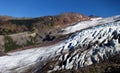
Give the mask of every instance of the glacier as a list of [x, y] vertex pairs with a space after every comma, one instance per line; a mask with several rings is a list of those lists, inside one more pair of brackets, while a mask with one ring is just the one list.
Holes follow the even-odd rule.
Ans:
[[[57, 71], [55, 70], [70, 69], [74, 68], [77, 69], [86, 66], [96, 63], [98, 63], [102, 60], [109, 57], [109, 55], [114, 55], [120, 53], [120, 15], [119, 15], [107, 18], [105, 18], [91, 19], [90, 21], [86, 21], [80, 22], [72, 26], [67, 27], [63, 29], [64, 31], [60, 34], [65, 34], [74, 33], [67, 39], [50, 46], [34, 48], [20, 51], [14, 52], [9, 52], [7, 56], [1, 56], [0, 59], [0, 73], [24, 73], [30, 70], [33, 72], [31, 73], [36, 73], [39, 69], [37, 68], [42, 68], [42, 66], [44, 66], [46, 62], [57, 56], [59, 56], [59, 58], [57, 62], [55, 64], [53, 70], [51, 70], [48, 72]], [[58, 64], [62, 63], [61, 64], [61, 65]]]

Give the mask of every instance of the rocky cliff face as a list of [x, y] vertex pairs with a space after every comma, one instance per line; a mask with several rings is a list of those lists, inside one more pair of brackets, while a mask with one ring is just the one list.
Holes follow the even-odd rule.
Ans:
[[[33, 48], [25, 50], [13, 52], [10, 52], [5, 56], [0, 57], [0, 72], [3, 73], [35, 73], [60, 72], [71, 72], [69, 71], [76, 72], [86, 73], [82, 71], [85, 69], [88, 69], [92, 72], [96, 72], [101, 73], [105, 72], [106, 69], [108, 73], [109, 72], [113, 70], [114, 70], [119, 72], [120, 68], [119, 58], [120, 50], [120, 15], [116, 16], [107, 18], [97, 18], [86, 21], [80, 22], [74, 25], [66, 27], [61, 30], [63, 31], [59, 33], [62, 35], [68, 35], [69, 33], [69, 37], [68, 38], [56, 43], [49, 46]], [[90, 70], [92, 67], [92, 70], [94, 66], [97, 70], [103, 70], [101, 71], [92, 71]], [[103, 65], [100, 64], [105, 64], [106, 66], [110, 66], [110, 68], [108, 67], [103, 67], [103, 69], [101, 69]], [[85, 26], [87, 22], [91, 26]], [[76, 25], [78, 28], [76, 29], [75, 30]], [[84, 25], [80, 25], [84, 23], [85, 23]], [[113, 67], [115, 69], [110, 69]], [[80, 26], [83, 28], [79, 28]], [[106, 64], [109, 63], [110, 65]], [[115, 61], [112, 60], [117, 60]]]

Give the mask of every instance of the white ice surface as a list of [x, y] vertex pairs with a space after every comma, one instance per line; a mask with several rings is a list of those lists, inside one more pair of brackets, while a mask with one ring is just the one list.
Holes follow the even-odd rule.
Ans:
[[69, 27], [67, 27], [63, 29], [61, 30], [63, 30], [62, 34], [67, 34], [75, 32], [86, 28], [93, 27], [94, 26], [103, 24], [113, 22], [117, 20], [119, 20], [120, 15], [117, 15], [117, 16], [106, 18], [100, 18], [102, 17], [96, 18], [92, 18], [91, 20], [87, 21], [83, 21]]

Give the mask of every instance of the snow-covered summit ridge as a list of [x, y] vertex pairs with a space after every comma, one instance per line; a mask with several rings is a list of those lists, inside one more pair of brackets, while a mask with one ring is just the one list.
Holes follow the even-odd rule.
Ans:
[[[54, 70], [68, 69], [77, 68], [75, 69], [85, 66], [90, 65], [94, 63], [96, 63], [102, 60], [104, 60], [104, 58], [107, 58], [109, 54], [113, 55], [119, 53], [120, 49], [120, 15], [113, 17], [90, 21], [85, 21], [84, 26], [85, 24], [90, 22], [91, 26], [93, 22], [98, 23], [96, 22], [102, 23], [98, 26], [95, 26], [88, 29], [85, 29], [73, 34], [67, 39], [56, 44], [50, 46], [44, 47], [35, 48], [27, 50], [20, 51], [11, 53], [8, 53], [9, 56], [4, 56], [0, 57], [0, 72], [3, 73], [23, 73], [30, 70], [34, 73], [41, 68], [44, 64], [46, 62], [52, 58], [57, 57], [55, 56], [60, 56], [59, 59], [54, 66]], [[80, 25], [78, 24], [74, 25], [76, 26], [71, 27], [71, 30], [67, 31], [67, 34], [72, 32], [72, 33], [76, 31], [76, 30], [74, 31], [73, 27], [77, 29], [77, 25]], [[61, 66], [58, 65], [61, 63]], [[82, 21], [81, 23], [83, 23]], [[82, 24], [81, 26], [83, 26]]]

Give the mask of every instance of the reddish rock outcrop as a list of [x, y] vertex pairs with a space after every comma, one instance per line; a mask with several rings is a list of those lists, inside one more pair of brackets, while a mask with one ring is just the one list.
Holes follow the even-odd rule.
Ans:
[[62, 14], [57, 17], [57, 21], [56, 24], [61, 25], [69, 24], [81, 21], [89, 20], [91, 18], [87, 16], [82, 15], [84, 14], [74, 13], [64, 13]]

